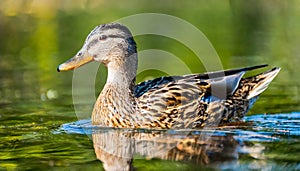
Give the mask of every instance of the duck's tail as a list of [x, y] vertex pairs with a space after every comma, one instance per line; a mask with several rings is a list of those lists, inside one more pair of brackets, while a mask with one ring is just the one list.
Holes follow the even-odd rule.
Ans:
[[244, 86], [249, 86], [249, 87], [246, 99], [247, 98], [249, 100], [256, 97], [266, 90], [268, 86], [276, 76], [279, 73], [280, 69], [279, 67], [276, 67], [268, 71], [255, 76], [243, 79]]

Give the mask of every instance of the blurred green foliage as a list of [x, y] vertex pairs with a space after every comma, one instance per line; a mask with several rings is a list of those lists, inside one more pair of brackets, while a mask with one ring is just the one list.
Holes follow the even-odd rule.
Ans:
[[[300, 63], [298, 49], [300, 42], [300, 25], [297, 21], [300, 14], [300, 1], [263, 1], [257, 0], [244, 2], [236, 0], [224, 1], [165, 1], [161, 3], [152, 0], [148, 1], [121, 1], [117, 0], [107, 1], [90, 0], [80, 1], [55, 0], [49, 1], [22, 0], [16, 1], [2, 0], [0, 10], [0, 54], [1, 58], [0, 67], [2, 92], [0, 96], [7, 98], [16, 98], [7, 96], [15, 93], [4, 89], [8, 87], [16, 87], [17, 94], [21, 97], [27, 98], [26, 94], [37, 98], [48, 90], [54, 88], [63, 92], [70, 91], [71, 73], [63, 74], [57, 74], [55, 69], [58, 64], [73, 56], [81, 46], [87, 34], [97, 25], [114, 21], [127, 16], [146, 12], [168, 14], [178, 17], [191, 23], [204, 33], [217, 51], [223, 64], [224, 68], [232, 68], [267, 63], [273, 66], [281, 66], [282, 70], [270, 88], [262, 97], [263, 100], [265, 95], [276, 96], [276, 100], [269, 107], [264, 106], [267, 101], [260, 100], [254, 109], [254, 113], [299, 110], [299, 83], [297, 67]], [[205, 72], [203, 65], [189, 48], [177, 41], [166, 37], [151, 35], [144, 35], [135, 37], [139, 50], [152, 49], [160, 49], [171, 53], [181, 58], [193, 73]], [[160, 76], [165, 73], [152, 70], [138, 75], [138, 81], [142, 81], [148, 78]], [[105, 82], [105, 69], [100, 68], [101, 72], [96, 84], [98, 93]], [[179, 66], [169, 66], [167, 61], [163, 59], [159, 62], [165, 63], [166, 67], [181, 67]], [[277, 110], [278, 105], [282, 106]]]

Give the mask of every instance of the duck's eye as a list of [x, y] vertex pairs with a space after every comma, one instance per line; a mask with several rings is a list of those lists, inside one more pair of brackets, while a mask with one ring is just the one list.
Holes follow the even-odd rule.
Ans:
[[97, 39], [102, 40], [106, 40], [107, 38], [107, 36], [106, 35], [102, 35]]

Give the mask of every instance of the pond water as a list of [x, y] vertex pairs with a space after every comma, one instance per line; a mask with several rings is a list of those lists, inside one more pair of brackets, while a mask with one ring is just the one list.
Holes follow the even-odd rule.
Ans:
[[[266, 0], [251, 2], [213, 0], [209, 2], [194, 0], [183, 2], [166, 1], [159, 4], [141, 0], [125, 1], [100, 1], [96, 0], [80, 1], [32, 1], [21, 0], [17, 1], [1, 0], [0, 5], [0, 153], [0, 170], [95, 170], [129, 168], [141, 170], [300, 170], [300, 85], [299, 74], [300, 58], [299, 54], [300, 34], [299, 16], [300, 6], [299, 1], [277, 1], [272, 4]], [[166, 14], [180, 18], [198, 28], [212, 45], [220, 57], [215, 62], [221, 64], [223, 69], [263, 64], [267, 63], [272, 67], [277, 66], [282, 68], [278, 75], [258, 100], [245, 118], [246, 123], [242, 125], [191, 130], [145, 130], [115, 129], [91, 126], [89, 119], [95, 98], [103, 87], [106, 77], [106, 68], [101, 65], [97, 71], [91, 71], [97, 76], [89, 82], [81, 81], [80, 87], [74, 87], [75, 72], [56, 73], [57, 65], [73, 56], [82, 45], [87, 34], [98, 24], [115, 21], [125, 17], [146, 12]], [[197, 56], [191, 46], [198, 48], [204, 47], [195, 43], [192, 31], [179, 28], [173, 28], [169, 31], [181, 29], [183, 37], [189, 37], [188, 41], [184, 43], [173, 37], [147, 34], [134, 36], [140, 53], [140, 66], [137, 78], [138, 82], [164, 75], [176, 75], [205, 72], [208, 68], [205, 61], [212, 56]], [[91, 76], [90, 68], [99, 66], [94, 62], [80, 68], [85, 79]], [[162, 31], [163, 25], [154, 25], [153, 21], [144, 23], [142, 29], [155, 28]], [[95, 87], [95, 91], [91, 91], [90, 87]]]
[[296, 112], [284, 114], [259, 114], [245, 117], [246, 125], [236, 126], [230, 126], [192, 130], [146, 130], [116, 129], [91, 126], [90, 120], [82, 120], [66, 123], [72, 118], [60, 116], [64, 113], [55, 113], [58, 115], [44, 115], [39, 111], [25, 114], [2, 116], [1, 137], [1, 159], [0, 169], [13, 170], [11, 169], [24, 170], [30, 169], [41, 170], [47, 169], [62, 170], [68, 169], [72, 170], [93, 169], [102, 170], [104, 165], [106, 169], [136, 168], [138, 170], [193, 170], [197, 169], [216, 170], [276, 170], [280, 169], [289, 170], [300, 170], [299, 160], [300, 146], [300, 113]]
[[250, 125], [246, 126], [228, 126], [195, 130], [163, 130], [165, 131], [139, 129], [140, 130], [120, 129], [115, 129], [91, 126], [90, 120], [81, 120], [76, 122], [64, 124], [56, 133], [77, 134], [81, 134], [88, 135], [92, 140], [94, 145], [94, 149], [98, 159], [102, 161], [106, 170], [121, 170], [123, 167], [128, 169], [141, 167], [138, 160], [162, 159], [167, 165], [162, 167], [152, 168], [156, 170], [172, 169], [185, 170], [195, 169], [248, 170], [276, 170], [280, 168], [287, 170], [300, 170], [300, 164], [298, 161], [300, 132], [300, 113], [295, 113], [286, 114], [256, 115], [246, 117], [245, 121]]
[[[139, 170], [193, 170], [197, 169], [216, 170], [276, 170], [280, 168], [286, 170], [300, 170], [299, 156], [300, 150], [300, 112], [295, 112], [272, 114], [253, 114], [245, 117], [246, 125], [233, 126], [199, 129], [201, 130], [165, 130], [161, 131], [149, 130], [113, 129], [91, 126], [90, 120], [76, 120], [83, 117], [75, 115], [72, 99], [72, 94], [67, 85], [55, 83], [51, 80], [41, 82], [45, 85], [53, 85], [43, 91], [34, 89], [40, 81], [34, 77], [26, 79], [27, 74], [38, 74], [37, 70], [28, 70], [20, 69], [16, 70], [2, 71], [7, 77], [1, 79], [5, 89], [1, 89], [1, 103], [0, 118], [1, 122], [0, 131], [0, 170], [66, 170], [80, 170], [84, 169], [93, 170], [111, 169], [132, 168]], [[266, 93], [257, 102], [253, 109], [264, 105], [266, 100], [276, 98], [271, 94]], [[82, 108], [92, 108], [92, 103], [82, 102]], [[270, 89], [276, 90], [276, 83], [273, 89], [271, 84]], [[91, 114], [86, 112], [87, 118]], [[274, 106], [270, 103], [269, 107]]]

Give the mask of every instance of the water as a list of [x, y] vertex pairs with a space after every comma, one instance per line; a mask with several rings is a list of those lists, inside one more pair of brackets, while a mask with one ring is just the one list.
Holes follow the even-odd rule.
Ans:
[[[159, 4], [146, 1], [113, 1], [105, 2], [94, 0], [73, 2], [63, 1], [15, 1], [1, 0], [0, 5], [0, 151], [0, 170], [103, 170], [104, 163], [108, 163], [105, 167], [133, 167], [139, 170], [194, 170], [198, 169], [215, 170], [300, 170], [300, 135], [299, 131], [300, 123], [300, 86], [298, 69], [300, 65], [299, 46], [299, 1], [285, 2], [254, 1], [255, 3], [242, 3], [238, 1], [199, 1], [179, 2], [167, 1]], [[208, 128], [201, 130], [163, 130], [165, 131], [118, 129], [91, 127], [89, 119], [95, 98], [103, 87], [106, 76], [106, 70], [102, 65], [91, 82], [84, 82], [83, 87], [72, 92], [74, 72], [56, 73], [56, 66], [74, 55], [83, 43], [85, 37], [94, 26], [103, 23], [114, 21], [126, 16], [147, 12], [159, 12], [182, 18], [200, 29], [217, 51], [224, 68], [242, 67], [266, 63], [283, 68], [270, 86], [260, 97], [245, 119], [247, 124], [217, 128]], [[185, 74], [189, 71], [195, 73], [205, 72], [204, 56], [199, 57], [185, 44], [171, 38], [157, 35], [141, 35], [135, 37], [139, 51], [149, 55], [141, 56], [139, 72], [137, 78], [138, 82], [163, 75]], [[89, 64], [81, 69], [87, 72], [86, 76], [91, 75], [89, 70], [94, 64]], [[193, 37], [191, 31], [183, 30], [182, 35]], [[91, 86], [96, 88], [90, 99], [90, 92]], [[73, 104], [72, 95], [80, 98]], [[156, 54], [158, 58], [151, 58], [151, 54]], [[155, 70], [155, 66], [160, 66], [160, 70]], [[108, 164], [113, 160], [114, 166]], [[157, 50], [144, 52], [149, 49]], [[169, 53], [162, 53], [158, 49]], [[143, 71], [144, 67], [149, 70]], [[157, 26], [158, 30], [163, 28]]]
[[[52, 121], [58, 124], [51, 123], [49, 118], [45, 117], [43, 121], [19, 124], [14, 124], [1, 127], [1, 169], [13, 169], [23, 170], [30, 169], [70, 169], [79, 170], [84, 168], [93, 169], [102, 169], [103, 165], [96, 159], [96, 155], [109, 169], [116, 168], [120, 168], [133, 167], [138, 169], [155, 170], [165, 170], [174, 169], [178, 170], [211, 169], [211, 170], [220, 169], [224, 170], [229, 169], [240, 170], [238, 169], [257, 170], [276, 170], [280, 168], [287, 170], [296, 170], [300, 169], [298, 156], [299, 152], [300, 131], [300, 113], [296, 112], [284, 114], [268, 114], [254, 115], [246, 117], [247, 125], [200, 129], [200, 130], [147, 130], [116, 129], [91, 126], [90, 120], [82, 120], [63, 124]], [[13, 117], [7, 118], [13, 122]], [[65, 117], [65, 122], [69, 119]], [[58, 119], [62, 120], [63, 116]], [[109, 163], [113, 160], [113, 164]]]
[[[100, 160], [106, 165], [107, 169], [126, 168], [131, 168], [136, 165], [128, 161], [142, 160], [156, 158], [178, 162], [182, 165], [191, 164], [186, 169], [190, 167], [194, 169], [198, 168], [225, 169], [241, 169], [274, 170], [279, 168], [290, 169], [299, 169], [300, 165], [297, 158], [299, 151], [300, 123], [300, 113], [264, 115], [255, 115], [244, 118], [250, 126], [229, 126], [214, 128], [209, 128], [198, 130], [166, 130], [162, 131], [154, 130], [145, 130], [115, 129], [91, 126], [90, 120], [81, 120], [76, 122], [64, 124], [58, 131], [70, 134], [85, 134], [90, 136], [93, 140], [95, 152]], [[113, 166], [108, 162], [114, 160]], [[285, 156], [288, 151], [290, 157]], [[176, 169], [182, 169], [183, 165]], [[285, 149], [288, 145], [289, 149]]]

